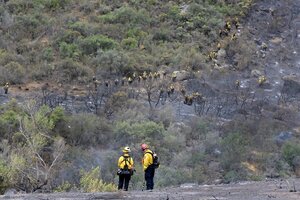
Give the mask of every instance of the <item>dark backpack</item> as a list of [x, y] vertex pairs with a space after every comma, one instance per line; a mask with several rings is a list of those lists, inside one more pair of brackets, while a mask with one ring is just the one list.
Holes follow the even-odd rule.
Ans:
[[152, 152], [145, 152], [151, 154], [153, 159], [153, 164], [151, 165], [155, 168], [158, 168], [160, 164], [159, 159], [159, 158], [155, 152], [151, 153]]
[[121, 162], [125, 162], [124, 168], [122, 169], [127, 170], [128, 170], [128, 166], [127, 163], [131, 164], [130, 161], [130, 157], [127, 157], [123, 156], [124, 160]]
[[119, 169], [117, 173], [119, 176], [120, 174], [127, 175], [133, 175], [133, 170], [129, 169], [127, 163], [131, 164], [130, 161], [130, 157], [127, 157], [123, 156], [124, 160], [121, 162], [125, 162], [124, 168], [123, 169]]

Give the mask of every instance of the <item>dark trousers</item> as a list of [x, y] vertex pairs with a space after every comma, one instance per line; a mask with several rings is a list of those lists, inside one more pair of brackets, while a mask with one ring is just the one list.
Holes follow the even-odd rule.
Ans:
[[[126, 190], [128, 190], [129, 182], [131, 178], [131, 175], [129, 174], [123, 175], [125, 174], [120, 174], [119, 177], [119, 182], [118, 187], [119, 191], [121, 189], [123, 189], [123, 183], [124, 185], [124, 190], [128, 191]], [[124, 183], [125, 181], [125, 185]]]
[[153, 178], [154, 180], [155, 171], [154, 167], [150, 166], [145, 170], [145, 174], [146, 188], [148, 190], [152, 190], [154, 187], [154, 182]]

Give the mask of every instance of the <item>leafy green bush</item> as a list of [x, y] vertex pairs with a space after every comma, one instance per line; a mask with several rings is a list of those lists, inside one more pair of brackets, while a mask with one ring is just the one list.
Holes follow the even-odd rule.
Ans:
[[54, 189], [54, 192], [69, 192], [72, 188], [76, 187], [67, 181], [65, 182], [64, 182], [60, 185]]
[[59, 48], [60, 54], [62, 58], [68, 58], [79, 59], [81, 53], [78, 46], [75, 44], [74, 43], [68, 44], [64, 42], [63, 42], [59, 44], [61, 45], [60, 46]]
[[283, 157], [288, 164], [293, 167], [293, 161], [295, 157], [300, 155], [300, 144], [294, 143], [286, 143], [282, 148], [282, 153]]
[[117, 46], [117, 42], [110, 38], [106, 36], [102, 35], [93, 35], [80, 40], [79, 42], [80, 44], [80, 48], [81, 48], [83, 53], [87, 55], [94, 54], [99, 50], [101, 49], [103, 50], [107, 50], [115, 48]]
[[130, 38], [126, 38], [122, 40], [121, 45], [124, 47], [122, 48], [128, 49], [132, 49], [137, 47], [138, 45], [138, 41], [136, 39], [129, 37]]
[[70, 38], [71, 40], [73, 36], [77, 37], [79, 32], [80, 35], [87, 36], [93, 34], [94, 32], [92, 28], [91, 24], [85, 22], [77, 21], [76, 22], [72, 22], [68, 24], [68, 28], [72, 30], [73, 31], [67, 31], [64, 36], [66, 38]]
[[[56, 43], [59, 44], [63, 42], [67, 43], [68, 44], [74, 43], [75, 42], [82, 36], [81, 32], [77, 31], [78, 30], [74, 30], [66, 29], [68, 30], [63, 30], [62, 32], [57, 35]], [[73, 28], [75, 29], [74, 26]]]
[[191, 173], [188, 169], [184, 168], [178, 168], [172, 167], [160, 166], [159, 170], [157, 170], [156, 175], [156, 180], [155, 184], [159, 187], [174, 186], [182, 184], [187, 182], [191, 180]]
[[6, 3], [8, 4], [6, 4], [10, 13], [18, 14], [23, 12], [25, 13], [29, 10], [34, 7], [34, 5], [32, 1], [24, 0], [11, 0]]
[[52, 48], [48, 47], [49, 48], [45, 48], [43, 51], [42, 55], [42, 59], [47, 61], [50, 62], [54, 60], [54, 53]]
[[224, 177], [224, 182], [227, 183], [235, 182], [237, 181], [244, 180], [246, 179], [246, 175], [242, 173], [240, 172], [242, 171], [232, 170], [228, 172], [227, 172]]
[[2, 194], [6, 191], [5, 190], [12, 186], [11, 185], [10, 179], [9, 177], [11, 173], [11, 168], [5, 164], [5, 163], [1, 158], [0, 160], [0, 194]]
[[81, 173], [80, 186], [83, 190], [85, 192], [112, 192], [117, 190], [116, 186], [114, 184], [110, 183], [108, 184], [103, 182], [103, 181], [101, 178], [100, 171], [100, 167], [96, 167], [90, 171], [86, 171], [82, 170]]
[[15, 84], [22, 83], [25, 78], [25, 73], [26, 71], [22, 65], [17, 62], [12, 61], [5, 65], [3, 68], [2, 74], [0, 76], [1, 77], [0, 79], [4, 80], [5, 82], [9, 82]]
[[17, 131], [19, 123], [18, 122], [17, 118], [17, 114], [14, 110], [8, 109], [10, 110], [7, 110], [3, 113], [0, 116], [0, 125], [1, 133], [0, 138], [5, 139], [11, 139], [12, 135], [13, 132]]
[[246, 148], [248, 143], [246, 139], [239, 133], [231, 133], [224, 138], [221, 143], [221, 152], [222, 150], [221, 159], [221, 163], [223, 167], [226, 171], [230, 171], [236, 167], [239, 168], [240, 164], [245, 158]]
[[128, 24], [132, 26], [143, 25], [145, 25], [149, 23], [150, 22], [150, 18], [147, 12], [147, 11], [142, 9], [138, 11], [130, 7], [122, 7], [112, 12], [105, 15], [99, 17], [99, 19], [103, 21], [105, 23], [115, 23]]
[[163, 125], [161, 124], [156, 123], [152, 121], [145, 121], [137, 123], [134, 123], [130, 124], [129, 122], [123, 121], [125, 122], [119, 122], [117, 123], [114, 131], [116, 135], [116, 138], [124, 144], [135, 143], [143, 141], [158, 145], [157, 141], [161, 141], [163, 138], [165, 134]]
[[54, 11], [55, 10], [59, 9], [63, 8], [61, 9], [65, 8], [66, 4], [67, 6], [70, 1], [71, 0], [48, 0], [46, 1], [45, 2], [45, 6], [49, 9]]
[[78, 78], [78, 77], [82, 77], [90, 75], [92, 73], [90, 69], [88, 67], [84, 66], [80, 63], [72, 60], [70, 59], [66, 59], [62, 61], [55, 66], [55, 71], [60, 75], [56, 77], [62, 82], [67, 82], [72, 81]]
[[92, 114], [80, 114], [76, 115], [73, 115], [66, 118], [66, 122], [64, 127], [62, 127], [60, 132], [61, 136], [65, 138], [67, 143], [73, 146], [77, 146], [80, 145], [84, 147], [93, 146], [99, 145], [104, 147], [109, 144], [112, 139], [111, 128], [110, 124], [104, 119], [98, 117]]
[[130, 71], [132, 70], [132, 66], [129, 65], [129, 58], [127, 54], [123, 51], [113, 49], [111, 50], [103, 51], [99, 50], [97, 53], [96, 57], [94, 58], [92, 63], [96, 66], [97, 73], [105, 73], [109, 72], [111, 74], [116, 74], [120, 75], [125, 74]]

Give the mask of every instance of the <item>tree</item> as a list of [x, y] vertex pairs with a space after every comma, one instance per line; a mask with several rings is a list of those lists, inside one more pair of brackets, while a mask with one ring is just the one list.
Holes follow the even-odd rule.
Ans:
[[43, 106], [39, 108], [36, 106], [36, 102], [32, 101], [24, 105], [24, 113], [19, 115], [19, 132], [14, 135], [18, 135], [21, 139], [18, 143], [16, 148], [12, 151], [10, 163], [13, 171], [15, 171], [14, 183], [18, 188], [26, 191], [27, 192], [32, 192], [42, 188], [43, 186], [48, 185], [49, 187], [51, 179], [55, 172], [55, 168], [58, 167], [62, 159], [65, 148], [65, 143], [63, 138], [53, 135], [52, 131], [58, 119], [53, 114], [54, 113], [48, 106]]

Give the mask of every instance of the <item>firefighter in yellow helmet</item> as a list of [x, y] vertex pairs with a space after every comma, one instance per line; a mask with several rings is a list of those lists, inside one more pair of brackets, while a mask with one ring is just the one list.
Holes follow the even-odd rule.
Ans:
[[8, 94], [9, 85], [8, 81], [4, 86], [4, 88], [3, 86], [5, 94]]
[[228, 31], [229, 33], [231, 29], [231, 25], [230, 21], [227, 21], [225, 25], [224, 24], [224, 29]]
[[130, 151], [130, 147], [126, 146], [123, 150], [123, 155], [119, 157], [118, 162], [118, 171], [119, 179], [118, 190], [120, 190], [124, 189], [124, 191], [128, 191], [128, 188], [131, 177], [133, 175], [134, 169], [134, 163], [133, 159], [130, 155], [131, 149]]
[[232, 22], [232, 23], [235, 27], [237, 30], [239, 27], [240, 26], [238, 17], [235, 17]]
[[263, 75], [261, 76], [259, 76], [258, 81], [259, 86], [262, 86], [267, 80], [267, 78]]
[[128, 77], [128, 83], [131, 84], [132, 84], [133, 80], [131, 77]]

